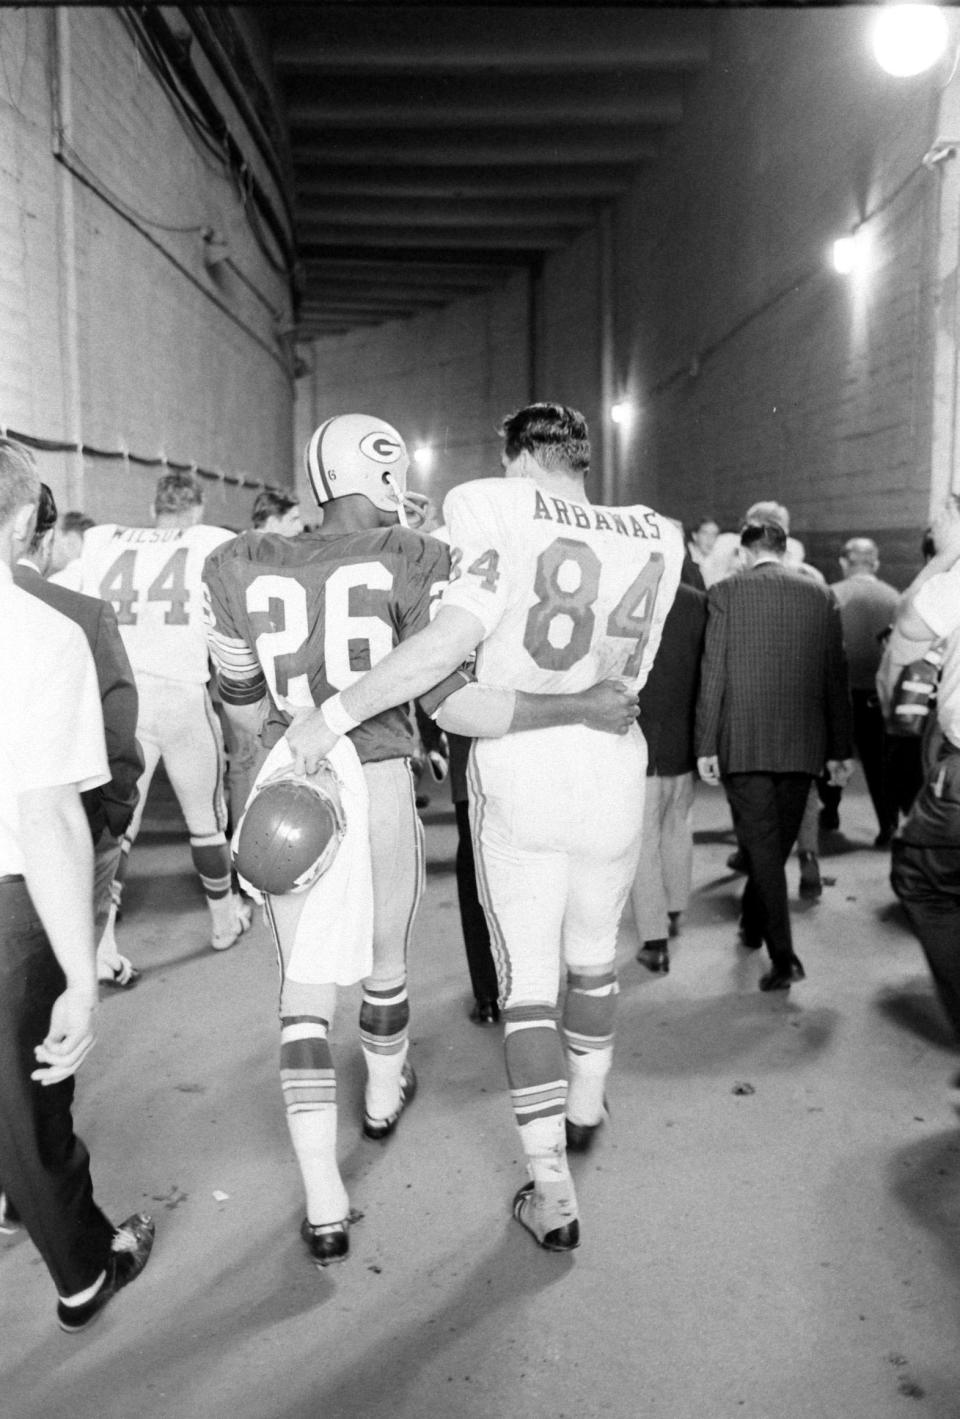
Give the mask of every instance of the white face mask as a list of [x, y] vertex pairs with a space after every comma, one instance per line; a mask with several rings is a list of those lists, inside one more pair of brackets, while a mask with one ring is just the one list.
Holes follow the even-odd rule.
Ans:
[[396, 499], [396, 508], [398, 516], [399, 524], [405, 528], [409, 526], [404, 498], [404, 491], [400, 487], [395, 474], [389, 472], [384, 479], [393, 492]]

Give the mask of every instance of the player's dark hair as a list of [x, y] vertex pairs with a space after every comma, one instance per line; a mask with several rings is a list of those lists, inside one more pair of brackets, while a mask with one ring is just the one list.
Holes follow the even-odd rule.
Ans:
[[203, 492], [198, 481], [190, 471], [170, 471], [158, 480], [154, 501], [155, 514], [184, 512], [195, 506], [202, 506], [204, 502]]
[[27, 550], [29, 554], [38, 551], [43, 538], [57, 525], [57, 508], [54, 496], [48, 485], [41, 481], [34, 529]]
[[87, 514], [77, 510], [69, 510], [60, 517], [60, 530], [63, 534], [78, 533], [82, 536], [93, 527], [97, 525], [94, 519]]
[[786, 552], [787, 542], [787, 535], [782, 525], [775, 521], [759, 521], [746, 523], [741, 531], [741, 545], [745, 550], [759, 551], [768, 551], [781, 556]]
[[0, 525], [7, 523], [20, 508], [29, 503], [36, 503], [39, 497], [40, 479], [31, 453], [27, 448], [11, 439], [0, 436]]
[[272, 516], [281, 517], [300, 504], [298, 499], [281, 491], [266, 489], [258, 494], [254, 502], [251, 517], [251, 524], [254, 529], [260, 528]]
[[499, 431], [504, 440], [504, 452], [508, 460], [516, 459], [523, 451], [528, 451], [545, 470], [568, 470], [584, 476], [589, 469], [591, 452], [587, 422], [579, 411], [559, 404], [542, 402], [529, 405], [505, 417]]

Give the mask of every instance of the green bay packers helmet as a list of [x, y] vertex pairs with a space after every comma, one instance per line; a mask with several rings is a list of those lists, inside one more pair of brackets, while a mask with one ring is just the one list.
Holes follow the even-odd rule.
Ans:
[[273, 896], [306, 891], [330, 868], [347, 828], [337, 777], [327, 763], [322, 763], [317, 774], [308, 778], [294, 775], [291, 769], [283, 769], [262, 782], [249, 800], [239, 826], [234, 849], [234, 861], [238, 874], [256, 890]]
[[305, 469], [316, 501], [320, 505], [338, 498], [356, 494], [364, 495], [380, 511], [401, 513], [409, 459], [404, 441], [398, 431], [385, 421], [365, 414], [347, 414], [330, 418], [315, 430], [305, 449]]

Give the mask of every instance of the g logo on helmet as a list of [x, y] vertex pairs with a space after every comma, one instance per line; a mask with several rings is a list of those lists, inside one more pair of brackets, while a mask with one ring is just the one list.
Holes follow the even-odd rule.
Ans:
[[396, 437], [384, 430], [380, 430], [366, 434], [360, 441], [359, 448], [364, 455], [377, 462], [387, 465], [395, 463], [399, 460], [404, 451], [403, 445], [397, 441]]
[[308, 779], [295, 776], [286, 768], [260, 783], [247, 806], [236, 835], [234, 858], [238, 874], [253, 888], [268, 895], [283, 895], [307, 891], [331, 867], [347, 828], [337, 778], [331, 767], [322, 763], [316, 776]]

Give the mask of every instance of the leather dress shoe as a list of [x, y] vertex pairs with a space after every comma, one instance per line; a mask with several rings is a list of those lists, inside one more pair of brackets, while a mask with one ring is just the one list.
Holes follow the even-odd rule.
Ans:
[[417, 1077], [409, 1062], [404, 1062], [401, 1079], [399, 1106], [393, 1114], [383, 1119], [375, 1119], [364, 1111], [362, 1127], [363, 1133], [367, 1138], [378, 1141], [385, 1139], [393, 1133], [402, 1114], [415, 1097], [417, 1089]]
[[534, 1194], [535, 1184], [531, 1181], [525, 1185], [516, 1193], [513, 1204], [513, 1216], [534, 1238], [541, 1247], [547, 1250], [557, 1252], [566, 1252], [577, 1248], [580, 1243], [578, 1218], [549, 1231], [540, 1238], [529, 1219], [529, 1214], [535, 1204]]
[[498, 1024], [500, 1017], [500, 1011], [497, 1002], [492, 1000], [477, 1000], [470, 1011], [469, 1017], [472, 1022], [484, 1026]]
[[646, 941], [636, 953], [636, 960], [643, 965], [652, 973], [668, 974], [670, 967], [669, 953], [666, 940]]
[[798, 957], [793, 956], [789, 968], [775, 966], [760, 979], [759, 986], [760, 990], [765, 992], [778, 991], [788, 991], [793, 983], [805, 979], [805, 971]]

